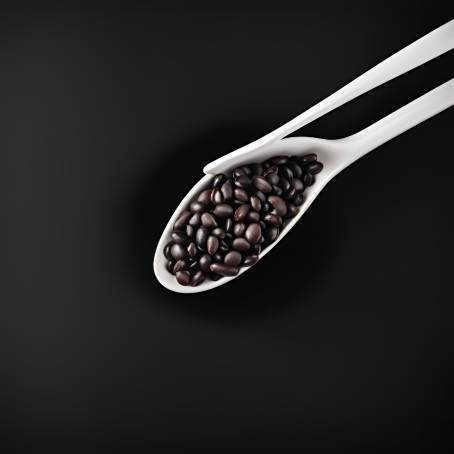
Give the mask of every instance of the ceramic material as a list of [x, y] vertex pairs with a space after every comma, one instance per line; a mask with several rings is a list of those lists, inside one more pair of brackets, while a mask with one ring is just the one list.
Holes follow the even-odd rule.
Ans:
[[156, 249], [154, 260], [154, 270], [157, 278], [161, 284], [170, 290], [182, 293], [195, 293], [212, 289], [229, 282], [249, 269], [243, 267], [237, 276], [223, 278], [217, 281], [206, 280], [197, 287], [181, 286], [165, 267], [166, 260], [163, 254], [164, 246], [169, 242], [173, 225], [179, 215], [199, 192], [208, 186], [216, 173], [222, 173], [244, 164], [263, 161], [275, 155], [300, 155], [315, 152], [320, 162], [324, 163], [324, 169], [317, 177], [314, 185], [305, 190], [305, 201], [300, 207], [300, 211], [282, 231], [277, 240], [260, 253], [260, 259], [270, 252], [298, 221], [309, 207], [320, 192], [333, 177], [361, 157], [393, 138], [453, 105], [454, 101], [454, 78], [448, 81], [379, 121], [352, 136], [335, 140], [307, 137], [298, 137], [284, 138], [289, 134], [328, 112], [364, 93], [446, 52], [454, 47], [454, 20], [425, 36], [387, 59], [318, 104], [281, 127], [258, 140], [218, 159], [207, 165], [204, 169], [205, 175], [187, 194], [177, 208], [166, 226]]

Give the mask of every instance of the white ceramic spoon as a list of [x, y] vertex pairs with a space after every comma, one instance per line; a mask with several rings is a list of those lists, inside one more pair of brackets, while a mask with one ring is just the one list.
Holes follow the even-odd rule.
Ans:
[[181, 212], [185, 209], [200, 191], [208, 187], [215, 174], [229, 171], [235, 167], [254, 162], [261, 162], [272, 156], [281, 155], [300, 155], [315, 152], [325, 168], [317, 176], [315, 184], [305, 190], [305, 200], [299, 212], [281, 232], [277, 240], [261, 252], [260, 260], [282, 239], [301, 217], [326, 184], [336, 175], [350, 164], [382, 144], [440, 112], [454, 104], [454, 78], [358, 133], [342, 139], [330, 140], [308, 137], [299, 137], [283, 138], [295, 130], [350, 100], [416, 67], [454, 47], [454, 21], [450, 21], [384, 61], [303, 114], [259, 140], [226, 155], [204, 167], [205, 176], [188, 192], [171, 217], [159, 241], [154, 258], [154, 270], [157, 278], [161, 284], [170, 290], [182, 293], [194, 293], [209, 290], [229, 282], [249, 269], [243, 266], [237, 276], [223, 278], [217, 281], [206, 280], [197, 287], [179, 285], [174, 276], [167, 271], [163, 249], [170, 240], [173, 225]]

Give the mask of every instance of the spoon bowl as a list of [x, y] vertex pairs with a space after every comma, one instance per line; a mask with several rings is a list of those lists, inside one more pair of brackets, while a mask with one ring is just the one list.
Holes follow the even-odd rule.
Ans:
[[[324, 167], [315, 180], [314, 184], [306, 189], [304, 202], [299, 208], [299, 212], [282, 230], [277, 239], [261, 252], [259, 263], [267, 253], [271, 251], [299, 220], [328, 182], [354, 159], [353, 154], [354, 147], [352, 142], [345, 139], [335, 140], [330, 140], [308, 137], [290, 137], [266, 145], [256, 150], [262, 162], [272, 156], [283, 155], [301, 156], [310, 153], [316, 153], [319, 161], [323, 163]], [[159, 241], [154, 258], [154, 270], [157, 278], [162, 285], [172, 291], [183, 293], [197, 293], [212, 289], [224, 284], [241, 275], [251, 268], [241, 267], [237, 276], [225, 277], [216, 281], [206, 280], [196, 287], [179, 285], [175, 278], [166, 268], [166, 260], [163, 253], [164, 247], [171, 239], [173, 225], [181, 213], [201, 191], [209, 187], [214, 177], [215, 173], [208, 173], [198, 181], [186, 195], [177, 208], [167, 224]], [[235, 161], [235, 167], [251, 163], [251, 155], [247, 154]], [[223, 172], [231, 170], [227, 168]]]

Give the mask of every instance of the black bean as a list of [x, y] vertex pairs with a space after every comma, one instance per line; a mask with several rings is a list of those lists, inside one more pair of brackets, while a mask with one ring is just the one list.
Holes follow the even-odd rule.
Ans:
[[267, 202], [263, 203], [262, 207], [262, 211], [263, 213], [267, 213], [271, 211], [272, 210], [272, 206]]
[[291, 218], [295, 216], [299, 211], [299, 210], [296, 206], [292, 204], [288, 204], [287, 207], [287, 212], [286, 216], [287, 218]]
[[276, 173], [272, 173], [266, 176], [266, 180], [272, 185], [278, 185], [279, 181], [279, 177]]
[[250, 210], [250, 206], [246, 204], [242, 204], [244, 205], [240, 205], [235, 211], [234, 215], [234, 219], [236, 222], [240, 222], [244, 220], [249, 212]]
[[236, 238], [232, 241], [232, 245], [233, 249], [237, 250], [241, 252], [248, 250], [250, 248], [250, 244], [246, 239], [242, 238]]
[[287, 157], [289, 156], [277, 156], [269, 159], [268, 160], [269, 163], [273, 165], [282, 165], [287, 163], [289, 158]]
[[190, 205], [190, 209], [192, 213], [196, 213], [203, 212], [205, 209], [205, 204], [204, 204], [200, 202], [192, 202]]
[[[286, 178], [282, 177], [278, 179], [278, 186], [284, 191], [288, 191], [288, 190], [290, 187], [290, 182]], [[293, 181], [292, 182], [293, 184]]]
[[218, 226], [218, 224], [216, 218], [210, 213], [203, 213], [201, 216], [201, 222], [203, 226], [210, 228], [214, 228]]
[[287, 166], [291, 169], [294, 176], [294, 177], [299, 178], [302, 176], [303, 172], [302, 173], [302, 169], [294, 160], [290, 160], [287, 164]]
[[210, 233], [209, 228], [201, 226], [196, 232], [196, 233], [195, 237], [197, 246], [201, 249], [204, 250], [206, 249], [206, 245], [209, 235], [209, 231]]
[[224, 263], [230, 266], [237, 266], [241, 263], [242, 259], [242, 254], [237, 251], [231, 251], [225, 255], [224, 259]]
[[224, 239], [226, 235], [226, 231], [221, 228], [217, 227], [218, 228], [213, 229], [211, 233], [219, 238]]
[[247, 188], [251, 186], [251, 179], [246, 175], [240, 175], [239, 177], [235, 179], [235, 185], [238, 187], [243, 188]]
[[295, 190], [295, 193], [298, 193], [303, 192], [304, 188], [303, 182], [298, 178], [294, 178], [292, 182], [292, 184]]
[[224, 218], [230, 217], [233, 213], [233, 208], [229, 205], [225, 203], [221, 203], [223, 204], [216, 205], [216, 206], [213, 211], [213, 212], [217, 217]]
[[261, 175], [261, 174], [263, 170], [263, 166], [259, 163], [255, 163], [250, 165], [251, 171], [253, 175]]
[[312, 163], [307, 166], [307, 170], [310, 174], [314, 175], [319, 173], [321, 172], [323, 168], [323, 164], [322, 163], [317, 161]]
[[193, 261], [189, 266], [190, 271], [197, 271], [199, 268], [199, 263], [197, 261]]
[[291, 181], [293, 178], [293, 173], [289, 167], [287, 166], [281, 166], [279, 169], [279, 175], [284, 178]]
[[254, 265], [258, 260], [258, 255], [248, 255], [244, 260], [243, 265], [247, 267]]
[[271, 214], [267, 214], [264, 218], [264, 221], [268, 224], [276, 227], [281, 225], [282, 223], [282, 219], [279, 215], [270, 213]]
[[307, 164], [317, 161], [317, 155], [313, 153], [312, 154], [308, 154], [304, 156], [302, 156], [299, 160], [300, 163], [304, 165]]
[[243, 189], [239, 188], [235, 188], [234, 193], [234, 198], [239, 201], [242, 202], [247, 202], [249, 198], [248, 193]]
[[183, 211], [178, 218], [174, 224], [173, 230], [174, 229], [176, 231], [180, 230], [184, 230], [186, 224], [191, 216], [191, 212], [189, 211]]
[[261, 210], [261, 202], [260, 198], [255, 195], [250, 197], [250, 204], [253, 209], [254, 210], [258, 212]]
[[201, 271], [199, 270], [193, 275], [190, 282], [191, 286], [197, 286], [205, 280], [205, 274]]
[[250, 210], [246, 217], [246, 221], [252, 223], [256, 223], [260, 221], [260, 215], [258, 212]]
[[191, 242], [187, 248], [187, 249], [189, 256], [189, 257], [194, 258], [197, 256], [198, 252], [197, 248], [195, 243]]
[[180, 285], [186, 286], [189, 284], [190, 280], [190, 274], [189, 272], [185, 270], [181, 270], [176, 273], [176, 277], [177, 281]]
[[241, 168], [244, 172], [246, 176], [247, 175], [249, 176], [251, 173], [251, 168], [250, 170], [249, 166], [245, 165], [246, 166], [242, 166]]
[[221, 190], [223, 196], [225, 200], [227, 200], [231, 199], [233, 191], [233, 188], [231, 180], [229, 179], [222, 185]]
[[199, 259], [198, 263], [202, 271], [207, 272], [211, 271], [210, 270], [210, 266], [212, 262], [212, 257], [208, 254], [203, 254]]
[[265, 237], [268, 242], [274, 242], [277, 238], [279, 234], [279, 229], [276, 227], [272, 227], [268, 229], [267, 230], [265, 233]]
[[251, 223], [247, 228], [244, 235], [246, 240], [251, 244], [255, 244], [258, 243], [262, 234], [260, 224], [256, 223]]
[[212, 189], [211, 196], [210, 198], [212, 203], [215, 205], [222, 203], [224, 201], [224, 197], [220, 188], [216, 187]]
[[229, 251], [229, 247], [226, 241], [221, 240], [220, 242], [219, 249], [220, 251], [225, 252]]
[[174, 264], [173, 269], [173, 273], [175, 274], [179, 271], [186, 269], [186, 262], [183, 260], [179, 260]]
[[314, 175], [313, 175], [309, 173], [307, 174], [305, 174], [303, 178], [303, 182], [305, 187], [309, 187], [310, 186], [314, 183], [315, 179]]
[[262, 176], [265, 177], [267, 177], [269, 175], [278, 173], [279, 168], [278, 167], [274, 165], [269, 167], [265, 170], [262, 172]]
[[296, 194], [293, 198], [293, 204], [297, 206], [300, 206], [303, 202], [304, 201], [304, 197], [302, 193], [298, 194]]
[[188, 238], [192, 238], [194, 236], [195, 230], [194, 232], [194, 227], [188, 224], [186, 227], [186, 236], [187, 234]]
[[241, 176], [244, 175], [245, 175], [245, 171], [241, 168], [237, 168], [232, 171], [233, 178], [234, 177], [236, 179]]
[[221, 275], [224, 276], [234, 276], [238, 274], [239, 272], [239, 268], [237, 267], [231, 266], [221, 263], [212, 263], [210, 267], [211, 271]]
[[211, 280], [216, 281], [222, 278], [223, 276], [219, 274], [211, 272], [208, 275]]
[[261, 251], [262, 248], [260, 244], [255, 244], [257, 245], [253, 245], [250, 250], [249, 253], [253, 255], [259, 255]]
[[213, 255], [213, 261], [216, 262], [223, 262], [224, 258], [224, 254], [221, 252], [219, 251]]
[[225, 222], [224, 229], [226, 232], [230, 232], [233, 226], [233, 220], [231, 218], [227, 218]]
[[246, 225], [244, 223], [240, 222], [236, 223], [235, 223], [233, 228], [233, 232], [236, 237], [242, 237], [246, 229]]
[[212, 235], [208, 237], [207, 242], [207, 251], [210, 255], [214, 255], [217, 251], [219, 247], [219, 239], [215, 236]]
[[279, 186], [275, 185], [271, 188], [273, 188], [273, 191], [272, 192], [276, 195], [282, 195], [283, 191], [282, 190]]
[[289, 190], [284, 192], [282, 195], [282, 197], [286, 200], [290, 199], [294, 196], [296, 191], [295, 192], [295, 187], [291, 186]]
[[185, 259], [187, 256], [187, 252], [186, 248], [183, 245], [176, 243], [171, 246], [170, 253], [171, 257], [176, 261], [180, 260], [181, 259]]
[[255, 196], [261, 200], [262, 204], [266, 202], [267, 198], [267, 196], [261, 191], [257, 190], [255, 193]]
[[189, 243], [189, 240], [187, 236], [184, 232], [177, 231], [172, 233], [171, 236], [172, 241], [179, 244], [186, 245]]
[[264, 178], [259, 176], [254, 178], [254, 186], [260, 191], [264, 193], [269, 193], [273, 190], [271, 184]]
[[172, 245], [171, 241], [170, 243], [167, 244], [164, 249], [164, 255], [168, 260], [170, 257], [170, 249]]
[[190, 219], [189, 220], [189, 224], [194, 227], [198, 227], [200, 225], [201, 221], [201, 214], [199, 213], [194, 213]]
[[223, 182], [224, 182], [226, 178], [224, 174], [218, 174], [214, 177], [212, 186], [215, 187], [221, 186]]
[[171, 274], [175, 274], [173, 273], [173, 269], [175, 262], [173, 260], [168, 260], [166, 263], [166, 268]]
[[197, 202], [199, 202], [205, 205], [205, 206], [209, 205], [209, 204], [211, 200], [211, 189], [207, 189], [207, 190], [202, 191], [197, 198]]
[[272, 205], [276, 212], [279, 216], [283, 216], [286, 214], [287, 210], [287, 206], [285, 202], [281, 197], [274, 195], [268, 197], [268, 202]]

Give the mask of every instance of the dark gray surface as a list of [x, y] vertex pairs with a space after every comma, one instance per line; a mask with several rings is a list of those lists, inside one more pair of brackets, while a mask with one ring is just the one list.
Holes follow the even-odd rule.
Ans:
[[[102, 448], [177, 447], [238, 447], [291, 446], [324, 451], [399, 447], [401, 451], [435, 450], [448, 437], [452, 413], [453, 350], [451, 268], [446, 246], [452, 230], [452, 109], [385, 145], [341, 174], [329, 185], [296, 228], [260, 265], [230, 284], [210, 293], [188, 296], [173, 294], [160, 287], [152, 273], [152, 255], [162, 229], [183, 194], [200, 177], [203, 164], [260, 136], [303, 111], [395, 51], [451, 18], [453, 11], [429, 4], [421, 8], [413, 2], [393, 2], [393, 6], [331, 7], [319, 2], [309, 5], [233, 9], [229, 8], [89, 10], [39, 8], [6, 10], [0, 15], [0, 146], [6, 232], [2, 343], [6, 351], [0, 396], [6, 441], [22, 453], [57, 447], [64, 452], [99, 452]], [[333, 138], [355, 132], [453, 76], [453, 55], [448, 55], [340, 109], [304, 129], [302, 134]]]

